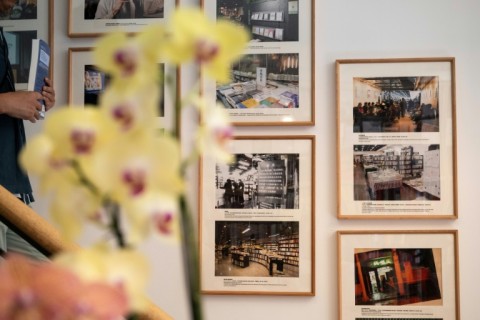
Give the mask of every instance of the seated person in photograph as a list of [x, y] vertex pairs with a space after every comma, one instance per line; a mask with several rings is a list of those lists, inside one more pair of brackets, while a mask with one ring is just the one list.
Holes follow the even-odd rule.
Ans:
[[164, 0], [143, 0], [143, 17], [163, 17], [164, 7]]
[[136, 18], [135, 4], [133, 0], [100, 0], [98, 4], [97, 9], [95, 15], [95, 19], [129, 19]]

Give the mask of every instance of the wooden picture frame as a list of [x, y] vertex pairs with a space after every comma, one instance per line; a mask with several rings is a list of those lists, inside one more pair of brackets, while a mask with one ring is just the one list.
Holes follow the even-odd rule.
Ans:
[[236, 136], [232, 144], [232, 154], [235, 160], [230, 164], [224, 164], [204, 156], [201, 161], [200, 184], [200, 233], [199, 231], [201, 286], [202, 292], [206, 294], [271, 295], [294, 295], [311, 296], [315, 294], [315, 239], [314, 232], [315, 136]]
[[336, 60], [337, 118], [338, 218], [379, 219], [398, 219], [402, 218], [425, 219], [454, 219], [458, 218], [457, 209], [455, 87], [455, 59], [451, 57], [442, 58], [364, 59]]
[[39, 1], [38, 4], [29, 7], [20, 5], [18, 0], [15, 5], [10, 14], [10, 18], [5, 18], [0, 21], [0, 27], [3, 27], [5, 36], [9, 49], [9, 57], [13, 70], [15, 81], [15, 90], [27, 90], [32, 47], [32, 39], [42, 39], [48, 43], [51, 49], [50, 56], [50, 68], [49, 77], [53, 82], [54, 38], [53, 34], [54, 16], [54, 0], [49, 0]]
[[[69, 66], [69, 82], [68, 103], [73, 106], [82, 107], [85, 105], [98, 105], [98, 99], [102, 92], [107, 88], [109, 81], [109, 76], [105, 72], [101, 71], [94, 65], [93, 58], [93, 47], [82, 47], [80, 48], [69, 48], [68, 54]], [[170, 82], [175, 86], [174, 90], [169, 90], [164, 82], [162, 92], [163, 99], [159, 103], [158, 127], [168, 130], [172, 130], [175, 123], [175, 100], [180, 98], [180, 72], [178, 67], [159, 61], [159, 68], [162, 69], [164, 77], [168, 77], [173, 80]], [[89, 80], [90, 85], [87, 85], [87, 77]]]
[[102, 0], [69, 0], [68, 29], [68, 36], [73, 38], [80, 37], [97, 37], [112, 31], [122, 31], [130, 33], [134, 33], [139, 31], [147, 25], [158, 23], [162, 23], [169, 14], [175, 9], [178, 4], [179, 0], [149, 0], [148, 8], [145, 6], [142, 11], [138, 10], [127, 13], [130, 8], [135, 8], [135, 4], [131, 5], [129, 1], [125, 1], [125, 4], [120, 11], [113, 17], [112, 12], [108, 12], [108, 9], [98, 5]]
[[339, 320], [362, 319], [373, 319], [377, 320], [390, 319], [414, 319], [418, 320], [427, 319], [460, 320], [458, 252], [458, 232], [454, 230], [407, 230], [383, 231], [337, 231], [338, 251], [338, 270]]
[[210, 103], [218, 102], [227, 109], [234, 125], [239, 126], [300, 126], [315, 125], [315, 53], [314, 14], [315, 0], [303, 1], [292, 11], [290, 1], [286, 0], [277, 0], [268, 2], [238, 1], [201, 1], [201, 6], [209, 18], [216, 19], [227, 18], [231, 21], [236, 21], [250, 32], [251, 40], [244, 54], [231, 68], [232, 79], [230, 83], [220, 84], [203, 76], [201, 71], [202, 93]]

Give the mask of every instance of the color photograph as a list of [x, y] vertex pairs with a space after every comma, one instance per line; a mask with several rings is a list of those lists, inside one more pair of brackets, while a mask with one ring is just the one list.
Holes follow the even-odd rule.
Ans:
[[85, 10], [84, 16], [85, 20], [100, 19], [132, 19], [155, 18], [164, 18], [164, 0], [85, 0]]
[[347, 219], [351, 218], [366, 219], [404, 218], [425, 219], [458, 219], [457, 173], [456, 164], [455, 57], [434, 57], [429, 58], [361, 59], [336, 59], [337, 129], [337, 217]]
[[300, 108], [299, 89], [299, 58], [298, 54], [253, 54], [251, 55], [245, 55], [237, 62], [232, 67], [232, 76], [233, 82], [226, 85], [217, 85], [217, 101], [224, 105], [228, 109], [291, 108]]
[[229, 221], [215, 221], [215, 276], [258, 277], [299, 277], [299, 222], [279, 222]]
[[355, 249], [355, 305], [405, 305], [428, 301], [433, 305], [441, 305], [441, 290], [437, 276], [437, 268], [435, 262], [441, 262], [441, 249], [437, 248], [431, 249]]
[[458, 245], [458, 230], [344, 230], [337, 231], [339, 310], [338, 320], [358, 320], [363, 319], [392, 320], [414, 319], [423, 320], [439, 319], [444, 320], [459, 320]]
[[[7, 13], [0, 15], [0, 20], [28, 20], [37, 19], [37, 0], [17, 0], [11, 10]], [[41, 0], [44, 1], [46, 0]]]
[[435, 200], [440, 200], [440, 145], [354, 145], [354, 200], [359, 201], [382, 200], [414, 200], [418, 201]]
[[439, 80], [437, 76], [421, 76], [419, 77], [383, 77], [353, 78], [354, 99], [353, 116], [354, 121], [353, 132], [439, 132], [439, 105], [438, 100]]
[[[281, 0], [261, 1], [237, 0], [217, 0], [217, 18], [233, 21], [243, 26], [251, 32], [251, 37], [253, 42], [297, 41], [299, 38], [299, 24], [298, 1]], [[296, 2], [298, 6], [292, 7], [291, 2]]]

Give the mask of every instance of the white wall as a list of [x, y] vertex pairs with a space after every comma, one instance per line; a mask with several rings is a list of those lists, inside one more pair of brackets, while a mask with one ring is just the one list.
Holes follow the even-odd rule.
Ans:
[[[478, 94], [480, 69], [480, 1], [476, 0], [355, 0], [315, 0], [316, 54], [316, 123], [315, 127], [283, 128], [237, 128], [237, 134], [313, 134], [317, 135], [316, 178], [316, 297], [238, 296], [205, 296], [204, 303], [206, 318], [210, 320], [239, 319], [301, 319], [332, 320], [337, 318], [337, 301], [336, 230], [348, 229], [459, 229], [459, 238], [461, 315], [464, 320], [478, 319], [480, 308], [477, 300], [480, 283], [480, 258], [476, 250], [479, 238], [480, 215], [477, 202], [478, 194], [480, 145], [478, 141], [480, 114]], [[431, 57], [452, 56], [456, 58], [456, 68], [458, 203], [459, 219], [455, 221], [339, 221], [336, 217], [336, 150], [335, 71], [334, 64], [336, 59], [360, 58]], [[144, 248], [152, 260], [154, 276], [149, 291], [153, 300], [175, 318], [180, 320], [189, 319], [180, 248], [151, 241]], [[68, 47], [92, 46], [94, 39], [71, 39], [67, 37], [68, 0], [55, 0], [55, 82], [58, 106], [66, 104], [68, 92]], [[197, 201], [197, 171], [192, 169], [191, 194], [192, 205]], [[40, 198], [34, 207], [41, 215], [46, 215], [47, 202]], [[189, 136], [189, 130], [194, 124], [194, 120], [186, 118], [182, 129], [185, 136]], [[184, 88], [191, 82], [191, 71], [183, 70]], [[39, 131], [41, 124], [27, 126], [29, 135]], [[195, 0], [183, 0], [183, 3], [196, 4]]]

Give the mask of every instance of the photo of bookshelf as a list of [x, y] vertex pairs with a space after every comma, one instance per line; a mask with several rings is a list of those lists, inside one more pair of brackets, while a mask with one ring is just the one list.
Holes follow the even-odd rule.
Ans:
[[234, 221], [215, 221], [215, 276], [262, 277], [299, 277], [299, 222], [284, 222], [276, 221], [272, 222]]
[[215, 208], [275, 209], [299, 209], [300, 186], [299, 181], [299, 154], [243, 154], [234, 154], [234, 161], [229, 164], [217, 164], [215, 169], [216, 173], [215, 180]]
[[[259, 1], [239, 0], [217, 0], [217, 18], [237, 22], [251, 32], [251, 37], [253, 42], [297, 41], [299, 38], [299, 24], [298, 1], [280, 0]], [[296, 2], [297, 6], [292, 6], [292, 2]]]
[[217, 84], [216, 91], [217, 101], [222, 104], [228, 109], [278, 108], [300, 108], [299, 89], [299, 54], [283, 54], [253, 54], [245, 55], [232, 66], [231, 75], [233, 82], [229, 84]]
[[395, 145], [354, 145], [354, 200], [358, 201], [377, 200], [412, 200], [417, 201], [440, 200], [440, 148], [439, 144], [429, 145]]

